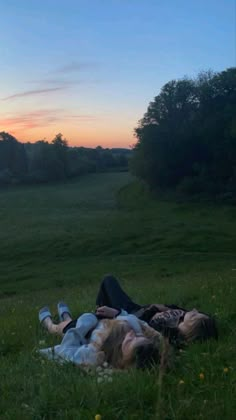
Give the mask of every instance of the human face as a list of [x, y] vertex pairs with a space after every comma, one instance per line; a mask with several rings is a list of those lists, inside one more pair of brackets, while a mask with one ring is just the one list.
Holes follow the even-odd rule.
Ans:
[[142, 344], [147, 339], [141, 333], [139, 334], [135, 333], [135, 331], [134, 330], [130, 330], [126, 335], [122, 343], [122, 351], [123, 355], [125, 358], [130, 356], [137, 345]]
[[178, 327], [181, 332], [184, 333], [189, 330], [196, 321], [198, 319], [200, 319], [205, 316], [205, 315], [199, 312], [195, 309], [193, 310], [185, 313], [184, 320], [180, 323]]

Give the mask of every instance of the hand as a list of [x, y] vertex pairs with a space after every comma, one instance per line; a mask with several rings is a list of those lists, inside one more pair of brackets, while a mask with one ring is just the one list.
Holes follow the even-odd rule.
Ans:
[[117, 314], [118, 316], [119, 311], [116, 309], [106, 306], [101, 306], [103, 307], [98, 307], [96, 311], [96, 315], [98, 315], [102, 316], [106, 318], [115, 318]]

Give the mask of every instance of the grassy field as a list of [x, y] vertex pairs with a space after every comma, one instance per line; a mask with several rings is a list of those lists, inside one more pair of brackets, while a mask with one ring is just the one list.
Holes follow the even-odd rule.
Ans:
[[[236, 208], [197, 203], [187, 203], [154, 199], [126, 173], [113, 173], [88, 176], [66, 184], [46, 186], [26, 187], [0, 191], [0, 312], [1, 318], [0, 351], [0, 419], [72, 419], [90, 420], [100, 413], [103, 420], [124, 419], [221, 419], [234, 420], [236, 411], [235, 399], [236, 383], [235, 363], [236, 313], [235, 309], [236, 249]], [[40, 358], [35, 351], [40, 347], [52, 344], [56, 341], [42, 331], [38, 324], [37, 314], [40, 307], [48, 303], [55, 313], [57, 300], [63, 299], [69, 303], [75, 316], [79, 312], [94, 310], [95, 297], [101, 278], [109, 272], [119, 277], [126, 290], [140, 303], [174, 303], [191, 308], [195, 307], [213, 314], [219, 319], [220, 339], [218, 343], [195, 344], [174, 356], [171, 369], [164, 375], [161, 385], [158, 381], [158, 370], [151, 372], [114, 373], [112, 382], [97, 383], [98, 374], [87, 375], [78, 368], [68, 365], [61, 366]]]

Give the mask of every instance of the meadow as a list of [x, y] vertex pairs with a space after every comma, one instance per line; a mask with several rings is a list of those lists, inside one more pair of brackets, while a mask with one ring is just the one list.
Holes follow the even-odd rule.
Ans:
[[[123, 419], [182, 419], [234, 419], [236, 411], [235, 395], [236, 387], [235, 356], [236, 331], [235, 290], [236, 268], [236, 207], [202, 202], [185, 202], [163, 197], [152, 197], [147, 190], [127, 173], [90, 174], [74, 181], [56, 185], [17, 187], [0, 191], [0, 314], [1, 318], [0, 349], [0, 419], [6, 420], [13, 419], [71, 419], [92, 420], [99, 413], [103, 420]], [[59, 365], [40, 358], [36, 349], [58, 342], [42, 331], [38, 321], [38, 309], [45, 304], [49, 305], [55, 314], [57, 301], [63, 298], [70, 306], [75, 316], [80, 312], [94, 310], [95, 298], [102, 276], [111, 272], [118, 277], [127, 292], [139, 303], [173, 303], [191, 308], [195, 307], [215, 315], [218, 321], [220, 336], [219, 341], [192, 345], [172, 356], [171, 367], [165, 372], [161, 381], [158, 368], [150, 372], [136, 371], [113, 373], [112, 382], [104, 381], [99, 383], [96, 371], [91, 376], [70, 364]]]

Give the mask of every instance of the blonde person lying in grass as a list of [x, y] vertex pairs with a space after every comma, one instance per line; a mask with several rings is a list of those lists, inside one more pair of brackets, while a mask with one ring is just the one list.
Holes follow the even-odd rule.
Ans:
[[51, 313], [48, 307], [42, 308], [39, 312], [39, 320], [49, 333], [63, 336], [62, 343], [51, 348], [41, 349], [40, 353], [50, 359], [55, 359], [61, 361], [65, 360], [83, 366], [93, 365], [97, 366], [103, 364], [106, 360], [112, 367], [122, 369], [132, 367], [145, 368], [159, 361], [160, 348], [162, 336], [151, 328], [144, 322], [139, 320], [133, 315], [122, 315], [122, 311], [117, 317], [118, 310], [110, 308], [104, 320], [98, 310], [97, 315], [92, 313], [84, 313], [77, 320], [72, 321], [70, 310], [65, 303], [61, 302], [58, 305], [58, 311], [61, 322], [58, 324], [53, 323]]

